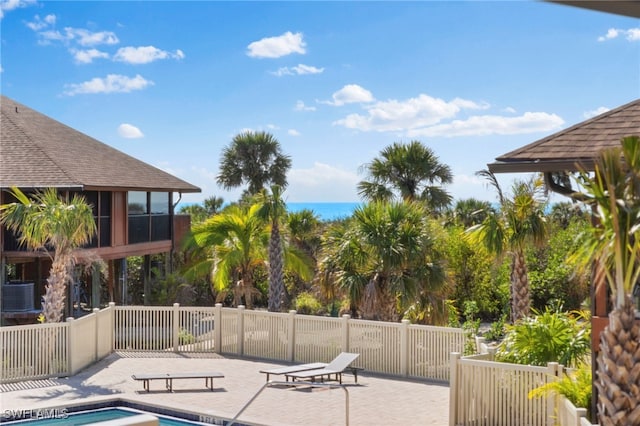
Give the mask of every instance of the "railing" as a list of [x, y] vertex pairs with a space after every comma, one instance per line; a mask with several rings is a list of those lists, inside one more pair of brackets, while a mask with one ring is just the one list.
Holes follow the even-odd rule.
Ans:
[[124, 306], [115, 308], [114, 337], [114, 350], [148, 351], [169, 350], [180, 352], [212, 351], [219, 353], [289, 362], [328, 362], [341, 352], [359, 352], [358, 366], [374, 372], [446, 381], [449, 377], [449, 353], [463, 350], [465, 337], [461, 329], [454, 328], [411, 325], [406, 321], [399, 323], [389, 323], [351, 319], [348, 315], [338, 318], [331, 318], [296, 314], [295, 310], [288, 313], [274, 313], [237, 308], [224, 308], [219, 304], [212, 308], [183, 308], [174, 303], [173, 307]]
[[586, 417], [586, 409], [576, 407], [563, 397], [551, 394], [547, 397], [533, 398], [527, 397], [530, 391], [544, 384], [562, 377], [565, 373], [563, 367], [556, 363], [550, 363], [545, 367], [519, 365], [492, 361], [493, 354], [489, 353], [462, 358], [459, 353], [452, 353], [451, 358], [450, 405], [449, 426], [483, 425], [512, 426], [526, 425], [531, 426], [592, 426]]
[[2, 383], [71, 375], [102, 358], [112, 352], [113, 316], [114, 307], [112, 306], [101, 311], [95, 309], [93, 313], [79, 319], [68, 318], [66, 322], [60, 323], [5, 327], [0, 327], [0, 348], [1, 352], [0, 379]]

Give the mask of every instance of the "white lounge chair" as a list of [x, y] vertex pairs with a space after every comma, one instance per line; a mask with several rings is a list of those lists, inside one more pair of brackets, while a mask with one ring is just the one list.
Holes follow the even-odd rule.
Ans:
[[351, 365], [359, 356], [359, 354], [353, 353], [347, 353], [343, 352], [323, 368], [309, 369], [301, 371], [286, 373], [285, 374], [287, 381], [291, 378], [293, 380], [311, 380], [313, 383], [318, 377], [322, 382], [324, 379], [331, 380], [333, 376], [335, 380], [342, 384], [342, 374], [348, 371], [349, 372], [354, 375], [355, 381], [357, 384], [357, 371], [363, 369], [356, 367], [352, 367]]

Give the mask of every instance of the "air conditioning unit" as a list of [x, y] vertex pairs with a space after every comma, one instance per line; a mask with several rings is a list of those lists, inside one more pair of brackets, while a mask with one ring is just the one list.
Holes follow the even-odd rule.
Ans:
[[21, 312], [34, 310], [34, 282], [28, 282], [26, 283], [7, 283], [2, 286], [2, 310], [5, 312]]

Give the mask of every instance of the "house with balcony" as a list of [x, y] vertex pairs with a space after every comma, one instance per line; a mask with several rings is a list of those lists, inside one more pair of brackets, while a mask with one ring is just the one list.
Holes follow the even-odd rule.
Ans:
[[[83, 277], [89, 291], [89, 306], [96, 307], [108, 302], [127, 304], [127, 287], [126, 258], [133, 256], [143, 256], [145, 275], [145, 295], [150, 292], [151, 260], [161, 258], [168, 266], [171, 254], [190, 226], [189, 216], [175, 215], [174, 208], [184, 193], [200, 192], [199, 188], [113, 148], [95, 139], [7, 97], [0, 96], [0, 205], [15, 201], [8, 190], [12, 187], [17, 187], [27, 194], [47, 188], [56, 188], [62, 197], [69, 197], [79, 193], [92, 206], [97, 229], [96, 235], [84, 250], [90, 250], [105, 262], [109, 273], [95, 272], [88, 277]], [[50, 260], [45, 252], [28, 250], [19, 244], [15, 234], [2, 227], [0, 231], [0, 279], [3, 323], [28, 322], [41, 307], [40, 301], [48, 275]]]

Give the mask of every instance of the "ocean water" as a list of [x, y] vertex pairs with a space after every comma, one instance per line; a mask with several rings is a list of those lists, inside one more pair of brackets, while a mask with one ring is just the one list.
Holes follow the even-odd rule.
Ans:
[[297, 203], [287, 203], [287, 208], [289, 212], [297, 212], [306, 209], [313, 211], [320, 219], [328, 221], [333, 220], [346, 218], [352, 215], [353, 211], [362, 203], [356, 202], [309, 202], [305, 203], [299, 202]]
[[[293, 203], [289, 202], [286, 209], [290, 212], [297, 212], [306, 209], [313, 211], [318, 216], [320, 220], [328, 221], [347, 218], [352, 215], [353, 211], [362, 203], [356, 202], [297, 202]], [[174, 211], [179, 212], [181, 208], [193, 204], [191, 203], [179, 203]]]

